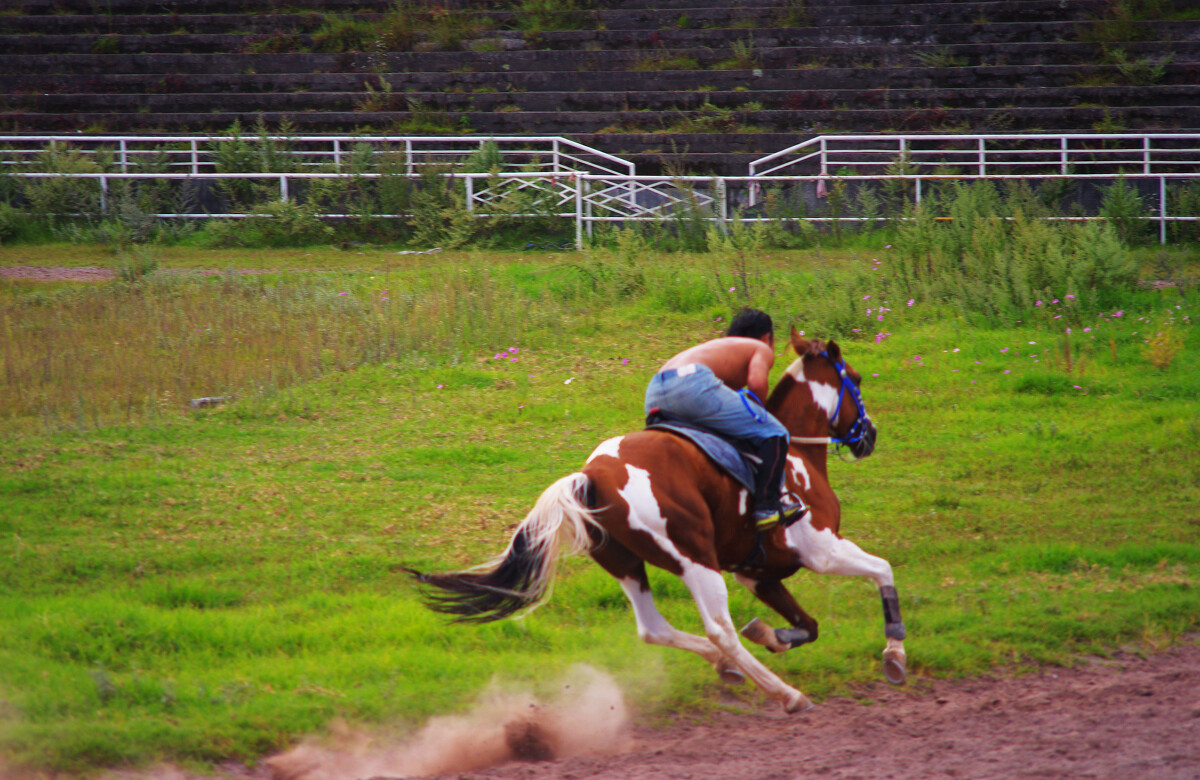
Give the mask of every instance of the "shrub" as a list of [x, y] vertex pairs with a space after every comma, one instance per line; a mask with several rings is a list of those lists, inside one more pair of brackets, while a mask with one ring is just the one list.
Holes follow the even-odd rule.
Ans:
[[1127, 245], [1132, 246], [1143, 242], [1149, 231], [1150, 226], [1146, 220], [1147, 212], [1146, 206], [1137, 192], [1124, 178], [1119, 178], [1103, 192], [1100, 213], [1115, 230], [1120, 239]]
[[[1173, 186], [1168, 191], [1169, 212], [1172, 216], [1195, 217], [1200, 217], [1200, 182], [1193, 181]], [[1181, 221], [1170, 223], [1170, 236], [1177, 241], [1200, 241], [1200, 221]]]
[[10, 240], [16, 237], [20, 229], [21, 223], [24, 219], [24, 214], [18, 209], [6, 202], [0, 201], [0, 244]]
[[1168, 316], [1159, 322], [1157, 327], [1153, 328], [1153, 335], [1145, 342], [1142, 352], [1144, 358], [1158, 370], [1163, 371], [1168, 369], [1176, 357], [1183, 349], [1183, 338], [1176, 329], [1174, 319]]
[[463, 207], [464, 197], [454, 180], [444, 177], [434, 170], [424, 173], [412, 193], [413, 216], [411, 221], [413, 229], [412, 243], [422, 248], [440, 247], [444, 249], [459, 248], [469, 243], [475, 231], [475, 217]]
[[1032, 309], [1039, 299], [1073, 295], [1081, 308], [1088, 300], [1094, 305], [1100, 291], [1131, 286], [1136, 277], [1136, 264], [1109, 224], [1090, 223], [1079, 225], [1031, 219], [1022, 210], [1012, 211], [1011, 201], [1028, 203], [1028, 197], [1003, 199], [991, 184], [984, 182], [968, 185], [956, 184], [939, 200], [928, 200], [910, 211], [910, 219], [899, 228], [895, 278], [908, 297], [953, 303], [967, 316], [991, 321], [1015, 318]]
[[127, 282], [135, 282], [150, 274], [158, 268], [158, 258], [151, 247], [135, 247], [119, 255], [116, 272], [118, 279]]
[[313, 47], [318, 51], [332, 53], [368, 51], [373, 48], [378, 36], [377, 28], [373, 23], [348, 16], [335, 16], [328, 16], [324, 24], [312, 34]]
[[[46, 220], [52, 224], [79, 219], [90, 220], [99, 216], [102, 192], [100, 182], [96, 179], [61, 178], [30, 179], [25, 183], [24, 194], [30, 215]], [[33, 167], [38, 173], [101, 173], [111, 164], [111, 157], [105, 150], [89, 156], [58, 142], [51, 142], [42, 154], [37, 157]]]
[[272, 202], [256, 208], [252, 217], [247, 219], [250, 231], [258, 234], [260, 242], [268, 246], [290, 246], [326, 243], [333, 238], [333, 229], [317, 217], [312, 204], [301, 204], [293, 200]]

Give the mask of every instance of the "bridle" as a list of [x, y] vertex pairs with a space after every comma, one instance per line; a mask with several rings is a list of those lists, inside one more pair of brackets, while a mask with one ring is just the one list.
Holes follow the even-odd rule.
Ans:
[[870, 421], [857, 384], [849, 377], [844, 360], [831, 358], [826, 349], [818, 354], [829, 360], [837, 370], [841, 381], [837, 404], [830, 420], [831, 430], [837, 420], [846, 395], [848, 394], [856, 406], [858, 417], [845, 436], [806, 437], [792, 436], [790, 441], [795, 444], [823, 444], [854, 445], [863, 440], [869, 429]]

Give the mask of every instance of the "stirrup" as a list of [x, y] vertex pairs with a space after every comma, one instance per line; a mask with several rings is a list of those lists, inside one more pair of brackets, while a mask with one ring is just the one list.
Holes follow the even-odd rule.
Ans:
[[771, 528], [781, 523], [786, 527], [794, 523], [805, 515], [809, 509], [803, 504], [781, 504], [777, 510], [766, 509], [754, 510], [755, 527], [761, 531]]

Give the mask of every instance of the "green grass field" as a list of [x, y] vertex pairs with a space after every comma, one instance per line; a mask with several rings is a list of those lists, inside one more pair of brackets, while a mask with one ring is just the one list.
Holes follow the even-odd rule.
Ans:
[[[1132, 289], [1055, 300], [987, 322], [942, 300], [902, 296], [889, 280], [897, 249], [871, 250], [768, 254], [747, 267], [722, 256], [465, 254], [412, 257], [383, 250], [160, 251], [157, 271], [135, 281], [83, 284], [0, 281], [0, 765], [76, 773], [163, 760], [198, 766], [225, 758], [253, 761], [340, 721], [402, 728], [466, 707], [491, 680], [538, 687], [574, 663], [586, 662], [615, 676], [640, 719], [722, 707], [716, 675], [698, 657], [640, 644], [620, 588], [586, 560], [568, 561], [551, 602], [525, 619], [478, 627], [451, 626], [422, 607], [400, 566], [441, 570], [477, 564], [496, 552], [545, 486], [577, 468], [601, 439], [639, 427], [643, 385], [662, 359], [715, 333], [746, 298], [811, 334], [837, 333], [880, 429], [877, 453], [861, 463], [831, 462], [848, 537], [892, 562], [905, 615], [912, 680], [1057, 662], [1130, 644], [1158, 649], [1200, 624], [1200, 342], [1196, 288]], [[819, 643], [764, 661], [817, 700], [881, 677], [882, 623], [877, 595], [870, 583], [799, 573], [790, 586], [823, 627]], [[119, 265], [102, 248], [0, 247], [0, 264]], [[682, 630], [700, 631], [684, 586], [668, 575], [651, 573], [661, 611]], [[733, 585], [734, 621], [780, 620]], [[267, 274], [202, 277], [171, 272], [188, 268], [267, 269]], [[190, 409], [190, 398], [229, 395], [236, 400], [211, 409]]]

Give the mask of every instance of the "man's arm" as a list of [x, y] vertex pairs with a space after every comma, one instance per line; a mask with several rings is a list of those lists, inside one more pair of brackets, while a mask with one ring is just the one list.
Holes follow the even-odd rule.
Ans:
[[765, 403], [769, 387], [769, 373], [774, 361], [774, 353], [767, 345], [761, 344], [759, 348], [755, 349], [748, 365], [747, 382], [747, 388]]

